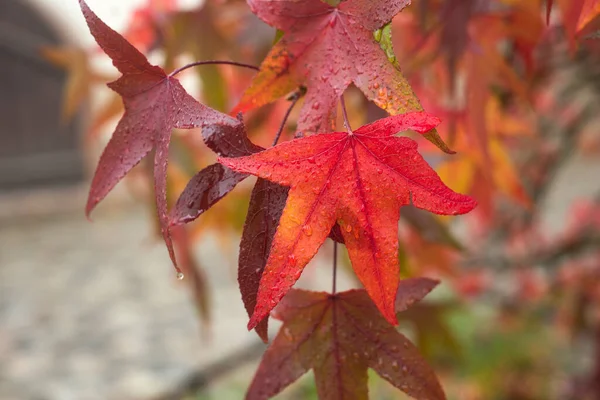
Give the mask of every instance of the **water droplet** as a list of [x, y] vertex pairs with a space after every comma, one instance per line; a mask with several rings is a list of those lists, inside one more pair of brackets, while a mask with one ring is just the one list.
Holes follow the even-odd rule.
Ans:
[[312, 234], [312, 229], [310, 225], [308, 224], [304, 224], [302, 228], [303, 233], [307, 236], [311, 236]]

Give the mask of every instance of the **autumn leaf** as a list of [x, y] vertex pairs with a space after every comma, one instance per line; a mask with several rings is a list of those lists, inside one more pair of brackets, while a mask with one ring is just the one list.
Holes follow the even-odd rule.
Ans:
[[63, 122], [69, 122], [75, 115], [84, 101], [88, 99], [91, 84], [100, 82], [105, 83], [110, 79], [91, 70], [88, 61], [88, 56], [85, 50], [75, 47], [44, 47], [40, 49], [41, 55], [51, 63], [68, 71], [68, 78], [64, 89], [62, 109], [62, 118]]
[[472, 210], [476, 204], [473, 198], [455, 193], [445, 186], [417, 151], [417, 144], [410, 138], [393, 136], [398, 132], [411, 129], [421, 133], [429, 131], [440, 122], [437, 118], [421, 112], [415, 112], [383, 119], [354, 131], [315, 135], [287, 142], [248, 157], [218, 159], [221, 163], [238, 172], [250, 173], [290, 188], [289, 196], [275, 236], [266, 268], [261, 280], [256, 308], [248, 326], [251, 330], [263, 319], [298, 279], [304, 267], [316, 253], [335, 223], [339, 223], [352, 263], [357, 275], [384, 316], [392, 323], [396, 323], [393, 304], [398, 284], [398, 224], [400, 207], [408, 204], [440, 214], [461, 214]]
[[[177, 201], [169, 216], [169, 226], [175, 226], [190, 222], [196, 219], [232, 190], [239, 183], [246, 178], [247, 174], [236, 172], [220, 164], [215, 163], [198, 172], [189, 182]], [[207, 146], [216, 154], [231, 157], [239, 157], [252, 154], [264, 149], [250, 142], [243, 122], [240, 119], [238, 125], [208, 125], [202, 131], [202, 135]]]
[[[390, 22], [393, 17], [409, 4], [410, 0], [376, 0], [372, 1], [354, 0], [343, 1], [334, 6], [320, 0], [285, 1], [267, 0], [248, 0], [251, 9], [260, 19], [286, 33], [275, 45], [261, 65], [260, 71], [233, 112], [244, 111], [267, 104], [287, 94], [300, 85], [307, 87], [304, 104], [298, 119], [298, 130], [307, 133], [332, 131], [337, 99], [352, 82], [371, 100], [392, 115], [423, 109], [408, 82], [397, 67], [394, 57], [391, 61], [378, 42], [374, 32]], [[432, 130], [426, 137], [447, 152], [451, 152], [436, 133]]]
[[144, 55], [137, 50], [119, 34], [102, 22], [90, 9], [84, 0], [80, 0], [80, 5], [89, 28], [97, 43], [112, 60], [114, 65], [123, 75], [117, 80], [108, 85], [123, 98], [125, 112], [101, 157], [93, 179], [85, 212], [89, 215], [94, 208], [132, 168], [154, 149], [154, 179], [157, 207], [162, 233], [167, 245], [171, 258], [175, 264], [175, 257], [167, 225], [166, 176], [168, 157], [168, 149], [173, 127], [186, 129], [211, 125], [214, 130], [224, 126], [235, 127], [241, 123], [237, 120], [202, 105], [192, 98], [175, 78], [166, 74], [162, 68], [150, 64]]
[[[258, 179], [251, 196], [246, 220], [241, 240], [238, 267], [238, 280], [243, 302], [249, 315], [251, 315], [257, 303], [257, 296], [260, 280], [270, 253], [272, 243], [288, 194], [288, 188], [262, 179]], [[256, 327], [256, 331], [263, 341], [267, 342], [268, 324], [268, 318], [263, 318]]]
[[[411, 343], [378, 314], [375, 307], [364, 290], [354, 290], [333, 295], [292, 289], [282, 301], [273, 316], [283, 321], [283, 326], [264, 356], [246, 396], [246, 400], [260, 400], [267, 399], [277, 394], [309, 370], [313, 368], [319, 399], [368, 399], [367, 371], [370, 367], [390, 383], [415, 399], [440, 400], [446, 398], [433, 371]], [[401, 306], [406, 309], [412, 302], [420, 300], [436, 283], [425, 279], [405, 280], [409, 293], [405, 296], [409, 301]]]

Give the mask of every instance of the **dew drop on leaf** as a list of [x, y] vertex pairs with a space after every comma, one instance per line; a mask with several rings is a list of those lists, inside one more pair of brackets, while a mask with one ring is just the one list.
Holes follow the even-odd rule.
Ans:
[[302, 228], [303, 233], [307, 236], [311, 236], [312, 234], [312, 229], [310, 225], [308, 224], [304, 224]]

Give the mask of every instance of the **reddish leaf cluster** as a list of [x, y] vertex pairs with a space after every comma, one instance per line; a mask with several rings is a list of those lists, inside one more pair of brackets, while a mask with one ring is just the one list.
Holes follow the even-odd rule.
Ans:
[[[396, 134], [415, 130], [448, 152], [435, 130], [440, 119], [421, 111], [421, 106], [374, 31], [389, 23], [392, 17], [409, 4], [409, 0], [323, 2], [319, 0], [247, 1], [254, 12], [262, 19], [286, 32], [282, 39], [274, 46], [236, 110], [243, 111], [266, 104], [293, 90], [306, 93], [298, 127], [303, 136], [265, 150], [249, 141], [241, 116], [238, 120], [199, 103], [186, 92], [174, 75], [150, 64], [128, 41], [107, 26], [80, 0], [81, 8], [93, 36], [123, 76], [108, 86], [122, 96], [126, 111], [99, 161], [86, 209], [88, 214], [136, 164], [154, 149], [154, 181], [161, 232], [175, 264], [170, 228], [196, 219], [228, 193], [250, 173], [259, 177], [252, 193], [240, 248], [238, 277], [243, 300], [251, 318], [248, 325], [267, 341], [267, 317], [278, 303], [277, 317], [285, 321], [282, 329], [267, 353], [249, 393], [249, 398], [265, 398], [275, 394], [310, 368], [314, 369], [322, 398], [367, 398], [366, 368], [372, 368], [406, 393], [419, 399], [444, 399], [444, 395], [434, 375], [413, 346], [392, 327], [397, 323], [396, 313], [422, 298], [435, 284], [425, 279], [399, 281], [398, 226], [401, 206], [411, 205], [437, 214], [452, 215], [467, 213], [477, 205], [473, 199], [450, 190], [418, 152], [416, 141]], [[355, 272], [366, 290], [329, 294], [289, 290], [328, 236], [346, 245]], [[169, 214], [166, 194], [169, 145], [173, 128], [202, 128], [204, 143], [221, 158], [193, 176]], [[347, 132], [332, 132], [332, 120], [339, 99], [352, 81], [377, 104], [393, 115], [352, 131], [346, 118]]]

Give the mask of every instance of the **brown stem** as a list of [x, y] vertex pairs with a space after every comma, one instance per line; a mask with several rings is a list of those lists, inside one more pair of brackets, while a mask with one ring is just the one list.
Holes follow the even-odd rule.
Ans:
[[196, 66], [207, 65], [231, 65], [240, 67], [247, 68], [259, 71], [259, 67], [253, 65], [242, 63], [232, 61], [220, 60], [207, 60], [205, 61], [200, 61], [191, 63], [177, 69], [170, 74], [170, 77], [173, 77], [185, 70]]
[[333, 244], [334, 244], [333, 253], [333, 264], [332, 293], [333, 295], [336, 294], [337, 271], [337, 243], [334, 239]]
[[340, 97], [340, 101], [343, 115], [344, 120], [344, 124], [348, 132], [348, 133], [352, 134], [352, 130], [349, 121], [347, 111], [344, 98], [342, 94]]
[[302, 95], [300, 91], [296, 91], [287, 99], [292, 102], [291, 103], [289, 108], [284, 116], [283, 120], [277, 133], [271, 146], [275, 146], [279, 140], [284, 129], [287, 121], [293, 109], [301, 97]]

